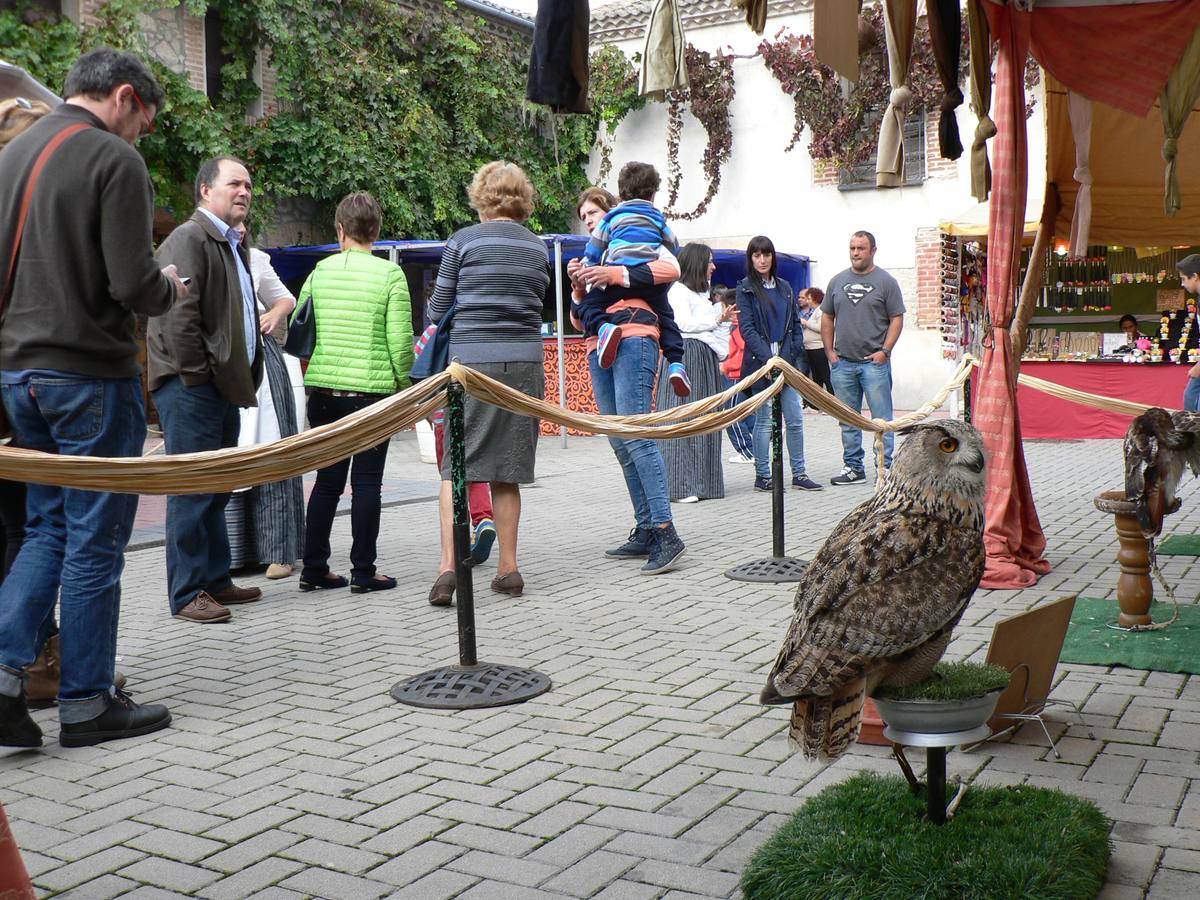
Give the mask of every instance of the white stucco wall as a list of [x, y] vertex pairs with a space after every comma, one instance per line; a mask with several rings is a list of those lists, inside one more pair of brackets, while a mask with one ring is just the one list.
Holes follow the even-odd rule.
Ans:
[[[940, 334], [916, 327], [916, 231], [956, 217], [976, 203], [970, 194], [969, 145], [977, 122], [965, 103], [958, 111], [959, 131], [968, 150], [958, 162], [958, 177], [927, 179], [922, 186], [885, 190], [839, 191], [836, 186], [814, 186], [807, 130], [792, 151], [784, 152], [793, 130], [793, 104], [760, 58], [734, 60], [735, 94], [731, 108], [733, 136], [732, 157], [723, 170], [720, 190], [704, 216], [697, 220], [671, 222], [682, 241], [701, 240], [714, 246], [743, 248], [751, 235], [768, 234], [780, 250], [804, 254], [812, 259], [812, 283], [823, 287], [832, 276], [848, 266], [847, 248], [850, 235], [861, 228], [874, 232], [879, 247], [876, 263], [891, 272], [903, 287], [908, 311], [905, 330], [893, 356], [896, 407], [913, 408], [928, 399], [945, 381], [953, 366], [942, 359]], [[628, 115], [612, 137], [612, 170], [606, 186], [615, 192], [617, 171], [629, 160], [643, 160], [657, 165], [665, 183], [657, 202], [665, 206], [667, 107], [661, 102]], [[700, 163], [706, 140], [704, 129], [685, 109], [680, 159], [684, 174], [677, 209], [693, 209], [707, 189]], [[728, 48], [735, 54], [754, 53], [761, 39], [742, 22], [686, 30], [687, 41], [705, 51]], [[1044, 134], [1039, 107], [1030, 121], [1031, 196], [1042, 197], [1044, 180]], [[769, 38], [782, 26], [798, 34], [811, 31], [811, 14], [803, 13], [770, 19], [766, 33]], [[642, 51], [640, 39], [616, 43], [628, 55]], [[600, 154], [594, 153], [590, 173], [598, 172]], [[937, 135], [932, 133], [932, 158], [936, 153]]]

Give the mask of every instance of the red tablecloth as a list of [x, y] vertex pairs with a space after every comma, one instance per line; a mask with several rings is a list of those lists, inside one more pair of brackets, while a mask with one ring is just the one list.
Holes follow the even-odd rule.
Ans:
[[[1020, 373], [1090, 393], [1170, 408], [1181, 408], [1189, 366], [1165, 363], [1138, 365], [1115, 362], [1089, 362], [1085, 363], [1022, 361]], [[1018, 386], [1018, 401], [1023, 438], [1066, 439], [1095, 438], [1123, 438], [1131, 420], [1130, 417], [1059, 399], [1024, 386]]]

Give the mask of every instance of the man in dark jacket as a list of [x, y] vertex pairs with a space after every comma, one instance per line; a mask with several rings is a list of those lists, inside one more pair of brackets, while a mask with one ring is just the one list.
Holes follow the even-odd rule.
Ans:
[[[149, 386], [161, 417], [167, 454], [190, 453], [236, 446], [239, 433], [239, 407], [256, 406], [256, 391], [262, 376], [261, 340], [247, 250], [236, 228], [244, 222], [251, 202], [252, 181], [242, 162], [226, 157], [205, 161], [196, 178], [197, 211], [164, 240], [157, 257], [191, 278], [188, 297], [150, 325], [148, 333]], [[166, 552], [170, 608], [175, 617], [202, 624], [228, 621], [232, 617], [227, 605], [252, 602], [263, 596], [258, 588], [236, 588], [230, 577], [230, 553], [224, 512], [229, 493], [170, 496], [167, 503]]]
[[[153, 198], [149, 172], [133, 144], [150, 130], [165, 95], [142, 61], [106, 47], [80, 57], [65, 81], [66, 102], [12, 141], [0, 156], [0, 290], [11, 268], [13, 277], [0, 332], [0, 383], [16, 446], [60, 454], [87, 456], [140, 456], [146, 433], [135, 330], [135, 313], [159, 316], [188, 292], [170, 265], [161, 272], [152, 255]], [[170, 712], [162, 705], [139, 706], [113, 686], [121, 576], [138, 496], [30, 484], [27, 537], [0, 592], [0, 746], [39, 747], [42, 733], [27, 713], [21, 673], [44, 643], [56, 600], [61, 604], [60, 744], [77, 747], [152, 732], [170, 724]], [[52, 140], [77, 125], [46, 161], [32, 193], [15, 267], [12, 263], [16, 230], [31, 173]]]

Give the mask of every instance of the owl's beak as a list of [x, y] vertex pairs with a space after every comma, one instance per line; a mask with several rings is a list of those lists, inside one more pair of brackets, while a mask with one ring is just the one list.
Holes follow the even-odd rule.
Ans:
[[973, 472], [978, 473], [983, 471], [985, 464], [985, 458], [981, 455], [970, 462], [964, 464], [964, 466]]

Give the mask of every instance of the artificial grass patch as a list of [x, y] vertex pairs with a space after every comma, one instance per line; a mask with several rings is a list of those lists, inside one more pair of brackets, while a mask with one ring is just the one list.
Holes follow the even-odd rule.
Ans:
[[1011, 674], [1001, 666], [959, 661], [955, 662], [943, 661], [935, 665], [932, 677], [915, 685], [899, 686], [883, 686], [876, 690], [875, 696], [887, 699], [904, 700], [929, 700], [933, 701], [962, 700], [981, 696], [1007, 687]]
[[925, 799], [912, 794], [903, 778], [863, 772], [814, 796], [756, 852], [741, 877], [744, 900], [843, 900], [847, 898], [923, 898], [927, 900], [992, 900], [996, 898], [1027, 898], [1039, 900], [1082, 900], [1096, 897], [1104, 883], [1109, 853], [1109, 821], [1092, 802], [1055, 790], [1032, 787], [970, 787], [954, 818], [941, 826], [924, 821]]

